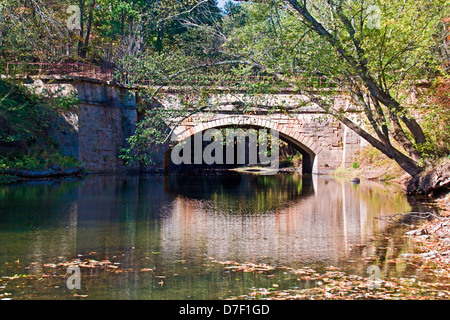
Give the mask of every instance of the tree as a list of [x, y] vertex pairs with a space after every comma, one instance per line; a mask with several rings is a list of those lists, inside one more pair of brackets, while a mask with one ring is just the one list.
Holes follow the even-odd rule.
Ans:
[[[132, 86], [143, 78], [152, 79], [159, 85], [171, 83], [175, 80], [188, 83], [194, 78], [204, 80], [211, 76], [217, 77], [232, 74], [272, 74], [308, 94], [299, 79], [321, 75], [344, 90], [359, 108], [370, 129], [350, 119], [343, 110], [335, 110], [328, 95], [310, 95], [310, 101], [318, 105], [357, 133], [412, 175], [418, 174], [429, 162], [429, 138], [414, 116], [415, 111], [407, 102], [407, 94], [416, 81], [448, 74], [448, 62], [441, 59], [448, 59], [448, 34], [449, 0], [262, 0], [239, 4], [227, 4], [224, 16], [218, 8], [215, 0], [152, 1], [138, 0], [79, 0], [82, 26], [80, 35], [71, 34], [66, 27], [68, 1], [59, 2], [40, 0], [0, 0], [0, 64], [10, 60], [25, 61], [59, 61], [67, 57], [77, 58], [68, 51], [78, 43], [78, 55], [85, 59], [116, 68], [116, 81]], [[192, 93], [197, 95], [199, 104], [186, 106], [185, 115], [189, 115], [196, 106], [199, 110], [204, 107], [208, 94], [203, 88], [195, 87]], [[263, 84], [259, 87], [249, 88], [248, 94], [269, 89]], [[158, 93], [157, 89], [147, 94], [152, 99]]]
[[[424, 76], [434, 78], [439, 70], [439, 64], [431, 49], [434, 45], [437, 25], [448, 12], [447, 0], [394, 1], [380, 0], [374, 2], [333, 0], [307, 1], [270, 1], [260, 0], [239, 6], [227, 5], [228, 14], [219, 23], [207, 24], [189, 22], [188, 18], [183, 19], [186, 26], [193, 27], [220, 40], [218, 50], [222, 58], [241, 66], [237, 72], [256, 72], [275, 75], [308, 94], [297, 80], [300, 74], [305, 78], [318, 75], [326, 76], [328, 81], [338, 84], [353, 100], [364, 114], [372, 133], [350, 119], [343, 110], [336, 110], [328, 95], [310, 95], [310, 101], [318, 105], [365, 139], [373, 146], [395, 161], [409, 174], [417, 175], [429, 161], [425, 152], [426, 134], [413, 116], [405, 97], [410, 85]], [[188, 75], [188, 72], [167, 72], [167, 68], [175, 65], [169, 63], [161, 74], [171, 74], [166, 79], [165, 85], [176, 76]], [[220, 64], [216, 58], [214, 63], [197, 63], [198, 66], [216, 66]], [[198, 69], [189, 66], [176, 68], [191, 71]], [[145, 67], [140, 71], [144, 74]], [[152, 68], [158, 64], [152, 63]]]
[[87, 15], [87, 19], [86, 32], [84, 32], [85, 0], [79, 0], [80, 14], [81, 12], [80, 23], [81, 28], [80, 31], [80, 38], [78, 44], [78, 53], [81, 58], [86, 58], [87, 49], [88, 49], [91, 32], [93, 17], [94, 10], [95, 6], [95, 0], [91, 0], [88, 13]]
[[[311, 100], [333, 115], [390, 158], [395, 160], [405, 171], [412, 175], [417, 175], [423, 168], [423, 162], [428, 162], [420, 147], [426, 142], [425, 133], [410, 112], [401, 96], [412, 82], [425, 75], [435, 76], [438, 69], [437, 63], [430, 55], [430, 49], [434, 44], [433, 36], [440, 20], [448, 14], [448, 0], [375, 1], [369, 4], [364, 1], [325, 0], [319, 1], [305, 1], [287, 0], [285, 1], [253, 1], [258, 3], [246, 4], [250, 22], [243, 28], [233, 30], [226, 45], [231, 50], [253, 60], [265, 70], [276, 74], [286, 79], [292, 78], [294, 72], [293, 67], [300, 68], [305, 75], [322, 74], [340, 84], [364, 113], [375, 135], [365, 131], [363, 127], [352, 121], [341, 110], [335, 110], [327, 97], [311, 96]], [[250, 37], [253, 45], [248, 46]]]
[[0, 0], [0, 63], [15, 61], [29, 61], [33, 62], [38, 61], [57, 61], [63, 56], [67, 55], [67, 47], [73, 39], [67, 29], [65, 19], [67, 19], [66, 9], [68, 5], [66, 1], [53, 2], [49, 3], [42, 0]]

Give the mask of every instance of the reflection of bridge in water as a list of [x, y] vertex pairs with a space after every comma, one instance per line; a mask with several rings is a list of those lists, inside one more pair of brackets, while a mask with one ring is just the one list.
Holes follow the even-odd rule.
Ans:
[[222, 175], [188, 176], [182, 176], [170, 175], [165, 177], [165, 190], [178, 197], [182, 197], [188, 199], [203, 201], [208, 201], [210, 207], [215, 213], [237, 215], [246, 215], [250, 214], [263, 215], [278, 209], [289, 206], [293, 202], [314, 195], [311, 176], [289, 175], [270, 176], [246, 174], [224, 174]]
[[[163, 255], [172, 258], [177, 255], [179, 259], [186, 259], [201, 254], [205, 254], [219, 261], [264, 262], [279, 265], [291, 265], [296, 263], [325, 262], [336, 263], [348, 255], [351, 246], [365, 242], [382, 227], [382, 222], [374, 218], [378, 216], [389, 214], [391, 208], [382, 204], [377, 208], [372, 208], [361, 187], [327, 178], [314, 178], [313, 185], [311, 178], [299, 177], [297, 181], [291, 181], [285, 191], [299, 186], [298, 192], [292, 191], [291, 196], [277, 197], [277, 188], [267, 190], [268, 195], [274, 190], [272, 197], [264, 197], [264, 201], [272, 201], [273, 206], [266, 204], [266, 209], [255, 214], [248, 208], [253, 208], [259, 201], [258, 197], [252, 198], [251, 194], [231, 194], [228, 198], [215, 192], [208, 198], [188, 197], [193, 184], [188, 183], [172, 203], [170, 210], [163, 221], [161, 232], [162, 238], [161, 243]], [[244, 179], [234, 190], [245, 189], [244, 185], [253, 179]], [[223, 211], [232, 208], [233, 214], [224, 214]], [[371, 187], [364, 187], [370, 192]]]
[[[11, 186], [6, 188], [0, 206], [4, 223], [22, 229], [25, 220], [30, 231], [23, 234], [23, 241], [16, 251], [34, 261], [58, 261], [58, 256], [69, 260], [81, 253], [96, 251], [108, 259], [115, 255], [123, 256], [122, 264], [130, 266], [148, 268], [146, 257], [153, 256], [152, 252], [156, 252], [159, 263], [170, 265], [179, 260], [184, 260], [188, 263], [201, 263], [206, 255], [221, 261], [232, 260], [240, 262], [265, 262], [280, 265], [290, 265], [321, 261], [336, 263], [348, 257], [351, 246], [363, 243], [386, 228], [385, 222], [375, 218], [412, 210], [403, 194], [383, 185], [366, 183], [356, 186], [348, 182], [341, 182], [322, 176], [281, 175], [268, 177], [244, 176], [229, 179], [228, 183], [219, 177], [180, 179], [169, 180], [170, 176], [88, 176], [84, 181], [24, 186]], [[4, 250], [16, 244], [3, 242]], [[15, 206], [8, 206], [12, 201]]]

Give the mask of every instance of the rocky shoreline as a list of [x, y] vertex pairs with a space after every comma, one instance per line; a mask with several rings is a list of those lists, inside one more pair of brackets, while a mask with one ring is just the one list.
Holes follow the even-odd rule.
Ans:
[[55, 168], [40, 170], [27, 170], [11, 169], [5, 170], [0, 173], [0, 185], [1, 183], [5, 184], [18, 182], [23, 181], [35, 180], [50, 179], [68, 177], [79, 176], [84, 173], [84, 168], [80, 167], [72, 168], [67, 168], [53, 167]]
[[413, 193], [424, 194], [429, 196], [433, 198], [438, 198], [444, 196], [450, 192], [450, 162], [442, 164], [435, 169], [426, 171], [422, 174], [409, 180], [407, 184], [406, 189], [407, 193]]

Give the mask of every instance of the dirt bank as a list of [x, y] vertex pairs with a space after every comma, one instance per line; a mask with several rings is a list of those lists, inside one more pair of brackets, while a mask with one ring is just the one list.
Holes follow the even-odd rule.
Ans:
[[434, 198], [438, 198], [442, 196], [446, 196], [450, 191], [450, 161], [441, 164], [435, 168], [423, 172], [420, 176], [407, 180], [406, 191], [412, 194], [416, 193], [420, 194], [424, 194]]
[[426, 170], [416, 177], [412, 177], [408, 174], [394, 161], [388, 158], [372, 147], [366, 147], [359, 152], [351, 166], [347, 167], [341, 167], [334, 171], [332, 175], [349, 179], [357, 178], [361, 180], [367, 180], [399, 184], [405, 192], [412, 195], [425, 195], [435, 199], [443, 197], [450, 192], [450, 159], [442, 159], [439, 164]]

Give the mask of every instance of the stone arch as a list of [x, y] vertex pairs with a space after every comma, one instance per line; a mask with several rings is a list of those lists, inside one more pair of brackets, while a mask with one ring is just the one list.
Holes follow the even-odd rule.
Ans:
[[296, 146], [303, 155], [303, 173], [314, 173], [318, 172], [318, 159], [317, 155], [321, 153], [322, 149], [315, 139], [304, 135], [293, 127], [282, 123], [280, 123], [263, 116], [241, 116], [225, 116], [213, 120], [203, 121], [196, 124], [188, 123], [184, 122], [178, 127], [174, 131], [177, 137], [177, 141], [182, 141], [191, 136], [209, 129], [222, 128], [232, 126], [255, 127], [272, 129], [278, 131], [282, 139]]

